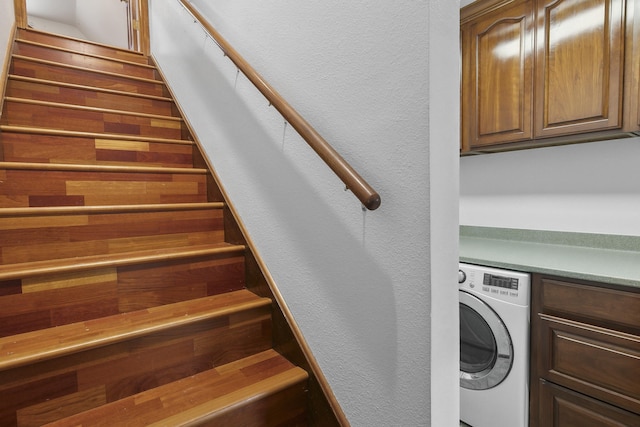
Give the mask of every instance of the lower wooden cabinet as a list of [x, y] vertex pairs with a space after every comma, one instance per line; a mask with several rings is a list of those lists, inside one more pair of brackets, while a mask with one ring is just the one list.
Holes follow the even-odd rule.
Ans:
[[605, 284], [582, 282], [533, 274], [531, 330], [531, 386], [530, 427], [568, 426], [640, 426], [640, 289], [615, 287]]
[[640, 415], [622, 409], [546, 381], [540, 380], [539, 390], [540, 414], [540, 426], [586, 427], [640, 426]]

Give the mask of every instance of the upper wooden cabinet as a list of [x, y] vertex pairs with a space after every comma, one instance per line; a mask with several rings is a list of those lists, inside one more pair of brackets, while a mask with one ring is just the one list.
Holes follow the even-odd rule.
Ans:
[[533, 16], [530, 2], [521, 2], [503, 7], [469, 22], [462, 27], [463, 66], [462, 79], [462, 112], [463, 140], [473, 147], [532, 139], [533, 49]]
[[481, 0], [461, 9], [462, 76], [461, 95], [462, 151], [491, 151], [526, 145], [544, 145], [590, 139], [610, 137], [640, 130], [638, 95], [640, 44], [637, 18], [633, 12], [640, 0]]

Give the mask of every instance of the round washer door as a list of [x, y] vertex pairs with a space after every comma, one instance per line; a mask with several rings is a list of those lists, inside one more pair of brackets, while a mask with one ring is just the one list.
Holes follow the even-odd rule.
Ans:
[[460, 325], [460, 387], [475, 390], [484, 390], [497, 386], [507, 377], [513, 363], [513, 345], [508, 330], [500, 318], [493, 309], [480, 299], [473, 295], [463, 291], [459, 291]]

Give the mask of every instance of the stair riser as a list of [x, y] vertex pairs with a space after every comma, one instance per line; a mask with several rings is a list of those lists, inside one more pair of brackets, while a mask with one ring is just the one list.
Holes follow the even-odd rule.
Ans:
[[186, 128], [181, 120], [159, 117], [147, 117], [135, 115], [120, 114], [116, 112], [107, 112], [68, 108], [49, 105], [42, 105], [6, 100], [3, 113], [2, 124], [10, 124], [16, 126], [22, 126], [81, 132], [107, 133], [156, 138], [181, 139], [186, 136]]
[[[15, 425], [18, 418], [23, 426], [39, 425], [57, 418], [94, 407], [103, 402], [109, 402], [210, 369], [215, 366], [233, 361], [270, 348], [271, 344], [270, 306], [148, 335], [141, 338], [40, 363], [0, 373], [0, 393], [5, 397], [0, 403], [0, 425], [7, 426]], [[64, 410], [73, 412], [60, 414], [61, 401], [65, 406]], [[87, 395], [93, 395], [94, 399], [87, 399]]]
[[298, 383], [278, 393], [219, 414], [207, 418], [198, 423], [199, 426], [231, 426], [254, 427], [306, 427], [310, 425], [306, 415], [306, 404], [305, 400], [306, 388], [306, 383]]
[[109, 57], [116, 59], [132, 62], [137, 62], [141, 64], [148, 64], [147, 58], [141, 54], [129, 51], [117, 49], [92, 43], [85, 42], [80, 40], [71, 39], [52, 36], [47, 34], [33, 31], [26, 31], [18, 29], [18, 37], [23, 40], [28, 40], [33, 42], [55, 46], [87, 54]]
[[239, 290], [244, 287], [244, 257], [236, 254], [205, 257], [137, 265], [114, 267], [60, 274], [52, 274], [0, 282], [0, 305], [4, 308], [0, 314], [0, 336], [7, 336], [122, 313]]
[[12, 264], [62, 258], [70, 258], [82, 256], [104, 255], [142, 250], [175, 247], [184, 247], [201, 244], [222, 242], [224, 238], [223, 210], [194, 210], [195, 211], [140, 212], [117, 214], [87, 214], [48, 216], [30, 216], [10, 218], [0, 217], [0, 239], [2, 246], [0, 257], [0, 264]]
[[124, 94], [116, 94], [66, 87], [61, 87], [54, 84], [47, 84], [9, 79], [5, 96], [35, 100], [70, 104], [84, 106], [119, 110], [140, 113], [179, 117], [178, 111], [172, 101], [143, 98]]
[[93, 72], [89, 70], [80, 70], [74, 69], [60, 65], [45, 64], [26, 59], [18, 58], [13, 58], [9, 73], [22, 76], [88, 86], [156, 96], [167, 96], [168, 92], [165, 85], [160, 82], [144, 81], [129, 78], [125, 76], [114, 76]]
[[207, 201], [206, 188], [206, 175], [202, 174], [138, 173], [117, 173], [74, 171], [16, 170], [0, 170], [0, 207], [83, 206], [126, 205], [165, 203], [201, 203]]
[[67, 137], [44, 135], [3, 132], [0, 142], [0, 161], [15, 162], [76, 164], [93, 165], [113, 165], [191, 168], [193, 163], [193, 146], [185, 144], [157, 143], [142, 141], [133, 141], [93, 138]]
[[157, 73], [154, 68], [137, 64], [121, 62], [117, 61], [90, 56], [78, 53], [64, 51], [36, 45], [32, 45], [18, 41], [14, 45], [13, 54], [50, 61], [102, 71], [149, 79], [157, 79]]

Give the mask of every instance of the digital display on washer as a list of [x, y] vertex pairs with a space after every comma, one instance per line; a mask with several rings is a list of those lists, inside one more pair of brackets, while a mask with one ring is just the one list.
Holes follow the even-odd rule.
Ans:
[[485, 272], [483, 280], [483, 284], [487, 286], [491, 286], [510, 289], [514, 290], [518, 290], [518, 279], [516, 278], [500, 276], [486, 273]]

